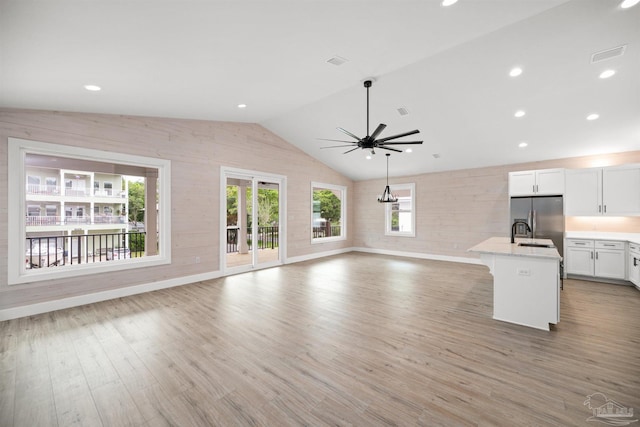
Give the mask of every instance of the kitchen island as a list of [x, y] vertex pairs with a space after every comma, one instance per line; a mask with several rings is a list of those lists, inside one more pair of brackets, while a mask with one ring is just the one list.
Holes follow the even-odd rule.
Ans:
[[[511, 243], [509, 237], [493, 237], [473, 247], [468, 251], [479, 253], [482, 263], [488, 266], [494, 278], [493, 313], [494, 319], [549, 331], [549, 324], [558, 324], [560, 317], [560, 265], [561, 257], [550, 239], [516, 239], [515, 243]], [[539, 246], [520, 246], [522, 245], [541, 245]]]

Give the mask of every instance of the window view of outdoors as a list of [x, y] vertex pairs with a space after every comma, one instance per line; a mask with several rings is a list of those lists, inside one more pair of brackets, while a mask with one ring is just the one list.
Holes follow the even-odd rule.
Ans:
[[[48, 267], [71, 267], [75, 265], [141, 257], [149, 253], [145, 248], [145, 215], [157, 215], [156, 208], [147, 213], [145, 199], [146, 169], [67, 157], [28, 154], [25, 159], [26, 185], [24, 196], [25, 204], [25, 221], [24, 226], [26, 243], [25, 266], [27, 270]], [[130, 174], [140, 169], [139, 176]]]
[[334, 237], [343, 237], [343, 229], [341, 223], [343, 212], [343, 190], [318, 187], [312, 187], [313, 194], [312, 239], [320, 239]]
[[395, 235], [411, 236], [415, 235], [415, 227], [414, 197], [414, 188], [413, 184], [401, 185], [392, 186], [392, 193], [399, 198], [397, 202], [388, 204], [386, 208], [386, 234]]
[[[279, 247], [279, 193], [278, 189], [263, 188], [261, 185], [258, 189], [258, 204], [256, 213], [258, 224], [258, 249], [263, 249], [268, 248], [273, 249]], [[227, 253], [239, 252], [238, 240], [239, 236], [238, 230], [242, 223], [246, 225], [247, 249], [251, 250], [253, 246], [252, 241], [253, 223], [253, 197], [251, 187], [246, 187], [245, 216], [244, 221], [238, 222], [239, 185], [227, 185], [226, 189], [227, 197]]]

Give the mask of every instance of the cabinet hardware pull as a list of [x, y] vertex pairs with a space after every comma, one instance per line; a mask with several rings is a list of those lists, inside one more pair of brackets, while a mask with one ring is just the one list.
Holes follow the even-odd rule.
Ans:
[[635, 268], [637, 265], [637, 258], [634, 257], [633, 260], [634, 264], [633, 264]]
[[606, 213], [606, 205], [604, 205], [604, 213]]
[[591, 259], [595, 258], [594, 257], [593, 251], [590, 252], [591, 256]]
[[577, 245], [586, 245], [586, 243], [575, 242], [574, 244]]
[[609, 247], [613, 247], [616, 245], [612, 244], [603, 244], [603, 246]]
[[598, 252], [596, 252], [595, 255], [596, 261], [598, 258]]
[[602, 207], [603, 206], [599, 205], [598, 210], [599, 213], [603, 212], [602, 211]]

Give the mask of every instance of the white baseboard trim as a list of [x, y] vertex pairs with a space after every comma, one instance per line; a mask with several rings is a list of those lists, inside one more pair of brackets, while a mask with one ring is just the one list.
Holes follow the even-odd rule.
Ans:
[[[219, 270], [195, 275], [181, 277], [155, 282], [93, 293], [21, 306], [4, 309], [0, 309], [0, 321], [9, 320], [94, 303], [122, 297], [204, 281], [218, 278], [223, 276]], [[368, 253], [424, 259], [483, 265], [479, 259], [459, 257], [444, 256], [440, 255], [359, 247], [351, 247], [287, 258], [283, 264], [291, 264], [355, 251]]]
[[294, 263], [316, 259], [330, 256], [342, 254], [354, 251], [354, 248], [344, 248], [340, 249], [309, 254], [295, 257], [287, 258], [284, 264], [289, 264]]
[[181, 277], [155, 282], [93, 293], [38, 303], [16, 307], [9, 308], [0, 310], [0, 321], [9, 320], [64, 309], [108, 300], [123, 297], [154, 291], [221, 277], [220, 271], [206, 273]]
[[351, 250], [356, 251], [370, 253], [404, 257], [424, 259], [433, 260], [453, 262], [470, 264], [483, 265], [480, 259], [461, 257], [456, 257], [432, 254], [400, 251], [395, 251], [382, 249], [359, 247], [355, 247]]

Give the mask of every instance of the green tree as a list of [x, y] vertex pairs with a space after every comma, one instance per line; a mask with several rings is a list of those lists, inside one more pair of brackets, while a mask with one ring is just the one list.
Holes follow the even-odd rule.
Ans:
[[320, 190], [314, 190], [313, 195], [313, 201], [320, 201], [320, 216], [325, 219], [329, 223], [339, 223], [341, 218], [341, 200], [331, 190], [325, 189]]
[[227, 214], [227, 226], [237, 225], [238, 198], [238, 187], [234, 185], [227, 185], [226, 190], [226, 196], [227, 202], [226, 206]]
[[272, 189], [258, 189], [258, 224], [261, 226], [267, 226], [277, 224], [279, 219], [278, 212], [279, 214], [279, 191]]
[[142, 222], [144, 221], [145, 197], [145, 186], [144, 182], [133, 181], [129, 181], [128, 186], [128, 197], [129, 195], [128, 203], [129, 221]]

